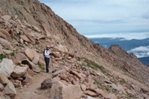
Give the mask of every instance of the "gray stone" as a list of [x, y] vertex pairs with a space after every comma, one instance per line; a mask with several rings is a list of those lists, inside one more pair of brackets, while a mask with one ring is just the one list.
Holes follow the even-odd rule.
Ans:
[[11, 16], [9, 15], [5, 15], [0, 17], [6, 22], [8, 22], [11, 18]]
[[5, 76], [8, 77], [9, 77], [12, 72], [13, 72], [15, 65], [14, 65], [12, 60], [5, 58], [5, 60], [4, 58], [0, 64], [0, 74]]
[[52, 84], [52, 80], [53, 79], [49, 78], [45, 80], [41, 83], [41, 89], [46, 89], [51, 88]]

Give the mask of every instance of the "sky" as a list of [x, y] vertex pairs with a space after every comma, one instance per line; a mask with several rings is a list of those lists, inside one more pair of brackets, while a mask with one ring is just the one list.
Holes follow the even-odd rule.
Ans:
[[50, 7], [54, 12], [65, 20], [72, 25], [73, 25], [73, 27], [77, 29], [77, 31], [81, 34], [89, 37], [94, 35], [95, 36], [102, 34], [113, 34], [120, 33], [121, 35], [125, 35], [129, 33], [133, 33], [137, 34], [140, 33], [144, 33], [149, 34], [149, 0], [38, 0], [43, 3], [44, 3]]

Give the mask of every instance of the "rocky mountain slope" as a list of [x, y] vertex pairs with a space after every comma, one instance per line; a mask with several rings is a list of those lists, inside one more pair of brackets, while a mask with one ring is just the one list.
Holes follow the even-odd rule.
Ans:
[[[93, 43], [83, 36], [80, 35], [73, 27], [58, 16], [48, 7], [37, 0], [0, 0], [0, 61], [0, 98], [5, 99], [30, 99], [34, 98], [39, 99], [43, 98], [46, 99], [149, 99], [149, 68], [141, 63], [133, 54], [129, 54], [124, 51], [119, 46], [115, 45], [112, 46], [108, 49], [105, 48]], [[44, 66], [45, 66], [42, 53], [46, 45], [50, 45], [52, 48], [52, 55], [49, 74], [44, 73]]]

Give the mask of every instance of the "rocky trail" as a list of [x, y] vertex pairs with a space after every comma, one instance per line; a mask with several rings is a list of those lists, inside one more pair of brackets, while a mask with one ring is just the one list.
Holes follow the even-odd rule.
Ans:
[[47, 90], [42, 90], [40, 89], [41, 85], [42, 82], [46, 79], [51, 77], [51, 74], [46, 73], [43, 73], [35, 75], [35, 77], [33, 77], [32, 81], [22, 88], [18, 88], [17, 91], [18, 92], [16, 97], [14, 98], [17, 99], [49, 99], [47, 95]]

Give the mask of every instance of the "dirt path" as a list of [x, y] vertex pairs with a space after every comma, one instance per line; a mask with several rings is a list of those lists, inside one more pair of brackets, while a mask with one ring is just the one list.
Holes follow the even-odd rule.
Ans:
[[48, 99], [48, 95], [46, 93], [48, 92], [45, 90], [40, 90], [41, 83], [46, 79], [50, 77], [52, 75], [45, 73], [42, 73], [35, 75], [35, 77], [33, 77], [31, 82], [27, 85], [21, 89], [18, 89], [17, 91], [17, 95], [15, 99]]

